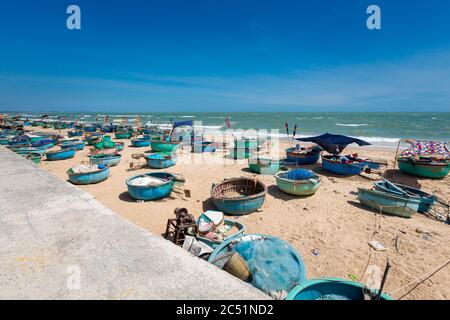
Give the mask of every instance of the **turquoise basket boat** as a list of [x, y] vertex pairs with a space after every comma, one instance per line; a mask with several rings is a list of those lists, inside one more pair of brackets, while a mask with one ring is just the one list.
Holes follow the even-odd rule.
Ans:
[[61, 150], [57, 151], [49, 152], [46, 153], [46, 159], [49, 161], [57, 161], [69, 159], [74, 157], [76, 152], [76, 150], [74, 149], [67, 149], [65, 150]]
[[216, 207], [223, 212], [230, 215], [244, 215], [252, 213], [261, 208], [264, 203], [267, 191], [267, 187], [261, 182], [255, 179], [242, 177], [222, 181], [221, 183], [214, 185], [211, 191], [211, 197]]
[[157, 152], [161, 152], [172, 153], [176, 151], [179, 147], [180, 146], [180, 142], [163, 141], [155, 140], [151, 140], [151, 147], [152, 151]]
[[85, 142], [79, 141], [81, 142], [66, 142], [61, 144], [60, 146], [62, 150], [73, 149], [74, 149], [77, 151], [81, 151], [83, 150], [85, 146]]
[[166, 153], [154, 153], [149, 155], [145, 158], [148, 166], [151, 168], [160, 169], [167, 168], [171, 167], [175, 165], [177, 161], [177, 158], [176, 154]]
[[373, 210], [380, 211], [386, 214], [409, 218], [419, 211], [419, 207], [421, 203], [421, 199], [407, 198], [389, 193], [373, 190], [358, 188], [358, 197], [360, 202]]
[[422, 177], [434, 179], [441, 179], [448, 175], [450, 171], [450, 161], [445, 161], [439, 162], [420, 160], [418, 161], [411, 158], [405, 158], [401, 157], [397, 159], [398, 166], [400, 171], [407, 174]]
[[144, 147], [149, 147], [150, 145], [150, 140], [142, 139], [132, 139], [131, 142], [132, 146], [135, 147], [139, 148]]
[[277, 187], [284, 192], [291, 195], [302, 196], [306, 196], [311, 195], [316, 193], [320, 186], [321, 182], [321, 178], [315, 174], [311, 170], [299, 169], [295, 169], [285, 172], [281, 172], [275, 175], [276, 179]]
[[[333, 278], [326, 278], [322, 279], [310, 279], [298, 285], [288, 293], [286, 300], [365, 300], [364, 292], [366, 292], [372, 296], [376, 296], [376, 292], [368, 289], [362, 284], [358, 282], [348, 281], [343, 279]], [[394, 300], [388, 295], [383, 292], [380, 296], [380, 300]]]
[[[222, 240], [211, 239], [204, 236], [199, 235], [196, 237], [198, 241], [200, 241], [206, 244], [212, 248], [214, 249], [215, 248], [222, 244], [223, 242], [228, 241], [237, 237], [244, 235], [246, 230], [246, 226], [243, 224], [235, 220], [224, 219], [223, 221], [224, 225], [230, 229], [234, 229], [237, 230], [233, 233], [229, 235]], [[197, 223], [201, 222], [198, 219]]]
[[44, 153], [36, 152], [30, 152], [28, 153], [18, 153], [21, 155], [25, 158], [31, 161], [36, 164], [42, 163], [41, 162], [41, 161], [44, 155], [42, 154]]
[[120, 152], [124, 150], [124, 143], [122, 142], [115, 142], [115, 145], [118, 152]]
[[107, 166], [99, 165], [101, 166], [98, 166], [97, 170], [88, 172], [76, 173], [72, 172], [72, 168], [67, 171], [68, 177], [69, 175], [69, 181], [74, 184], [78, 185], [82, 185], [95, 184], [101, 182], [105, 180], [109, 177], [110, 173], [110, 168]]
[[367, 164], [368, 163], [360, 161], [356, 161], [349, 163], [343, 163], [341, 160], [341, 156], [338, 156], [335, 160], [335, 156], [331, 155], [322, 155], [322, 167], [327, 171], [333, 173], [337, 175], [347, 175], [347, 176], [360, 174], [364, 169]]
[[115, 139], [130, 139], [132, 137], [132, 133], [128, 132], [116, 132], [115, 135]]
[[262, 174], [271, 175], [277, 173], [280, 169], [280, 161], [278, 160], [267, 158], [250, 158], [249, 161], [249, 165], [248, 165], [250, 170], [255, 173]]
[[[126, 183], [130, 197], [136, 200], [143, 200], [148, 201], [161, 199], [167, 197], [171, 194], [176, 178], [174, 175], [168, 173], [162, 172], [154, 172], [142, 175], [138, 175], [127, 179]], [[161, 184], [155, 185], [140, 186], [132, 185], [133, 180], [146, 177], [151, 177], [161, 179], [164, 181]]]
[[106, 165], [110, 167], [111, 167], [115, 166], [119, 164], [121, 160], [121, 155], [117, 154], [115, 155], [92, 155], [88, 158], [90, 158], [90, 164], [93, 165]]

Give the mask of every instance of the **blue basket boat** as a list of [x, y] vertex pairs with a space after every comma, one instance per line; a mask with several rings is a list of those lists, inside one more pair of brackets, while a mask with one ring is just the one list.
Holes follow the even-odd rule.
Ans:
[[[286, 300], [365, 300], [364, 292], [373, 297], [378, 293], [366, 288], [362, 283], [335, 278], [324, 278], [322, 279], [310, 279], [298, 285], [288, 293]], [[380, 300], [394, 300], [388, 295], [383, 292], [380, 296]]]
[[244, 215], [252, 213], [261, 208], [264, 202], [267, 191], [267, 187], [261, 182], [255, 179], [242, 177], [222, 181], [221, 183], [214, 185], [211, 191], [211, 197], [216, 207], [223, 212], [230, 215]]
[[177, 161], [177, 157], [176, 154], [168, 153], [154, 153], [149, 155], [145, 158], [148, 166], [152, 168], [159, 169], [161, 169], [171, 167], [175, 165]]
[[111, 167], [115, 166], [119, 164], [121, 160], [121, 156], [120, 154], [117, 154], [113, 155], [92, 155], [88, 158], [90, 158], [90, 164], [93, 165], [106, 165], [110, 167]]
[[383, 180], [375, 183], [375, 189], [384, 192], [391, 193], [395, 195], [419, 200], [420, 202], [418, 210], [419, 213], [425, 213], [431, 210], [437, 198], [435, 195], [430, 194], [418, 189], [400, 184], [396, 184], [391, 182], [387, 180]]
[[74, 149], [64, 149], [66, 150], [61, 150], [57, 151], [49, 152], [46, 153], [46, 157], [48, 161], [56, 161], [69, 159], [74, 157], [76, 152], [76, 150]]
[[364, 161], [360, 161], [356, 159], [353, 161], [346, 161], [344, 160], [350, 158], [350, 156], [342, 157], [344, 156], [330, 155], [322, 155], [322, 167], [327, 171], [333, 173], [337, 175], [357, 175], [361, 173], [364, 169], [364, 167], [368, 166], [368, 163]]
[[263, 292], [276, 299], [284, 299], [293, 288], [306, 281], [306, 268], [302, 258], [294, 248], [290, 244], [283, 240], [275, 237], [254, 234], [252, 235], [246, 235], [228, 240], [219, 245], [211, 254], [208, 261], [216, 266], [237, 276], [240, 276], [232, 271], [237, 270], [230, 263], [232, 255], [236, 253], [242, 258], [248, 271], [250, 276], [246, 281]]
[[[170, 195], [173, 189], [174, 184], [176, 180], [175, 176], [169, 173], [163, 172], [154, 172], [142, 175], [138, 175], [127, 179], [126, 182], [128, 190], [130, 197], [136, 200], [146, 200], [146, 201], [162, 199]], [[139, 178], [144, 178], [149, 177], [156, 178], [160, 180], [157, 184], [151, 184], [143, 186], [141, 185], [133, 185], [133, 181]]]
[[391, 215], [399, 216], [405, 218], [409, 218], [419, 211], [419, 206], [421, 203], [421, 199], [413, 198], [407, 198], [403, 196], [399, 196], [394, 194], [380, 191], [358, 188], [358, 197], [360, 202], [366, 206], [372, 209], [386, 214]]
[[144, 147], [149, 147], [150, 145], [150, 140], [142, 139], [132, 139], [131, 142], [133, 147], [139, 147], [137, 148]]
[[75, 173], [72, 168], [67, 171], [69, 177], [69, 181], [74, 184], [79, 185], [84, 185], [93, 184], [101, 182], [105, 180], [109, 177], [110, 173], [110, 169], [108, 166], [100, 165], [98, 166], [93, 166], [93, 170], [86, 172]]
[[85, 142], [81, 141], [75, 141], [73, 142], [65, 142], [60, 145], [61, 149], [63, 150], [70, 149], [74, 149], [77, 151], [81, 151], [83, 150], [85, 146]]
[[301, 196], [305, 196], [314, 194], [319, 189], [321, 182], [321, 178], [315, 174], [311, 170], [299, 169], [289, 170], [289, 171], [276, 174], [276, 179], [277, 187], [284, 192], [291, 195]]
[[319, 159], [320, 158], [321, 148], [318, 147], [310, 149], [305, 148], [301, 147], [303, 148], [290, 148], [286, 149], [286, 159], [295, 163], [295, 164], [304, 165], [312, 164], [316, 163]]
[[278, 160], [267, 158], [250, 158], [249, 161], [249, 168], [252, 172], [260, 174], [267, 174], [269, 175], [277, 173], [280, 169], [280, 161]]

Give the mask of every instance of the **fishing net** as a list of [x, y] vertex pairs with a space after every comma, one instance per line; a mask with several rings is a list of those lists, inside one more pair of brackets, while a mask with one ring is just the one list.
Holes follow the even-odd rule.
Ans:
[[279, 299], [284, 299], [289, 291], [298, 284], [302, 282], [306, 279], [306, 272], [304, 264], [297, 252], [286, 242], [278, 238], [250, 235], [246, 235], [232, 242], [225, 253], [230, 252], [238, 252], [246, 262], [251, 275], [250, 283], [257, 288], [274, 298]]
[[316, 177], [316, 176], [311, 170], [301, 169], [293, 169], [295, 170], [290, 170], [287, 172], [280, 175], [280, 177], [285, 179], [292, 180], [305, 180], [310, 179]]

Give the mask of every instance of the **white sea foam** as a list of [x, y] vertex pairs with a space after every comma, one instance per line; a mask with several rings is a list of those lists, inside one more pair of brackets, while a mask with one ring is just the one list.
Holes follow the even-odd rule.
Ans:
[[335, 125], [339, 126], [350, 127], [359, 127], [366, 126], [369, 125], [364, 123], [362, 124], [350, 124], [352, 123], [348, 124], [336, 123]]

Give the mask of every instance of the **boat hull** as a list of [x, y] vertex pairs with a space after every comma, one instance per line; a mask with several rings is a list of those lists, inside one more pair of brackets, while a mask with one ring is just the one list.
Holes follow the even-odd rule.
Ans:
[[93, 165], [108, 165], [110, 168], [119, 164], [121, 160], [121, 155], [116, 154], [118, 155], [96, 155], [90, 156], [90, 164]]
[[260, 159], [250, 159], [249, 162], [249, 167], [250, 171], [254, 172], [254, 173], [271, 175], [276, 173], [279, 171], [280, 167], [280, 163], [278, 160], [268, 159], [258, 158]]
[[122, 142], [115, 142], [116, 148], [118, 152], [123, 151], [124, 149], [124, 143]]
[[181, 143], [168, 142], [151, 140], [151, 147], [152, 151], [157, 152], [161, 152], [172, 153], [176, 151], [179, 148], [180, 144]]
[[115, 134], [115, 139], [129, 139], [133, 136], [132, 135], [131, 133], [117, 132]]
[[139, 140], [131, 140], [132, 146], [138, 148], [145, 147], [149, 147], [150, 145], [150, 140], [147, 140], [141, 139]]
[[320, 156], [320, 150], [314, 150], [310, 152], [302, 154], [296, 153], [296, 149], [294, 148], [289, 148], [287, 149], [286, 150], [286, 159], [291, 162], [291, 161], [297, 163], [295, 164], [304, 165], [313, 164], [317, 162], [319, 160]]
[[160, 158], [152, 157], [152, 155], [150, 155], [145, 158], [148, 166], [151, 168], [160, 169], [168, 168], [176, 165], [177, 161], [177, 157], [173, 155], [169, 157], [161, 159]]
[[[365, 286], [361, 283], [335, 278], [325, 278], [321, 279], [310, 279], [298, 285], [288, 293], [286, 300], [365, 300], [363, 292]], [[380, 297], [381, 300], [393, 300], [389, 295], [382, 293]]]
[[352, 175], [356, 175], [360, 174], [363, 171], [364, 167], [360, 162], [359, 165], [355, 163], [351, 164], [347, 164], [339, 162], [340, 161], [335, 161], [322, 157], [322, 165], [323, 169], [329, 172], [333, 173], [337, 175], [344, 175], [348, 176]]
[[292, 180], [281, 177], [286, 173], [280, 173], [275, 176], [276, 180], [277, 187], [282, 191], [288, 194], [296, 196], [306, 196], [315, 194], [319, 188], [321, 184], [321, 179], [317, 176], [314, 178], [303, 180]]
[[419, 209], [420, 201], [416, 199], [409, 199], [401, 197], [387, 193], [374, 190], [370, 190], [366, 189], [358, 188], [358, 197], [360, 202], [364, 205], [374, 210], [379, 211], [386, 214], [391, 215], [407, 218], [411, 218]]
[[[147, 201], [158, 200], [169, 196], [173, 189], [175, 178], [173, 175], [167, 173], [161, 172], [148, 173], [150, 174], [134, 176], [126, 180], [128, 191], [130, 197], [136, 200], [142, 200]], [[164, 184], [156, 186], [136, 186], [130, 185], [131, 181], [139, 177], [143, 177], [144, 176], [150, 176], [152, 177], [168, 179]]]
[[419, 163], [412, 160], [404, 159], [397, 159], [399, 170], [404, 173], [411, 175], [428, 178], [435, 179], [441, 179], [448, 175], [450, 170], [450, 162], [445, 164], [427, 163]]
[[78, 185], [82, 185], [95, 184], [101, 182], [105, 180], [109, 177], [110, 173], [110, 171], [109, 167], [105, 167], [104, 169], [99, 170], [95, 172], [83, 173], [79, 173], [75, 174], [67, 172], [69, 176], [69, 181], [74, 184]]
[[47, 152], [46, 155], [46, 159], [49, 161], [57, 161], [69, 159], [74, 157], [75, 155], [76, 150], [72, 149], [67, 149], [69, 150], [64, 150], [53, 152]]
[[71, 149], [75, 149], [77, 151], [82, 151], [84, 149], [85, 145], [85, 143], [83, 142], [76, 142], [72, 143], [64, 143], [60, 146], [62, 150]]

